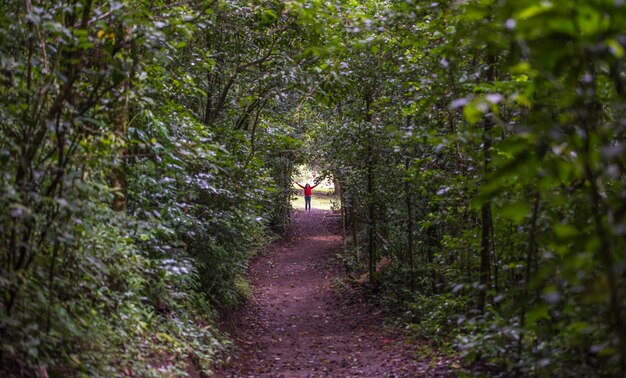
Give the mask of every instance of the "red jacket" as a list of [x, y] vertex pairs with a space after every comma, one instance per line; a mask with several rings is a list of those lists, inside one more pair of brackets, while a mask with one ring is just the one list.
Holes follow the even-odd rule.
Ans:
[[312, 189], [319, 185], [320, 184], [317, 184], [313, 186], [306, 187], [301, 185], [297, 183], [296, 183], [298, 186], [304, 189], [304, 195], [307, 196], [311, 196], [312, 192]]

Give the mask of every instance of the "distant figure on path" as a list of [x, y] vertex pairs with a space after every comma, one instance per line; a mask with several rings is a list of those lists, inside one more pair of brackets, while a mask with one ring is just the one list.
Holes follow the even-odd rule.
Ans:
[[307, 209], [310, 213], [311, 209], [311, 199], [312, 189], [319, 185], [317, 182], [314, 186], [310, 186], [308, 183], [304, 186], [303, 186], [296, 182], [296, 183], [299, 187], [304, 189], [305, 205], [305, 212]]

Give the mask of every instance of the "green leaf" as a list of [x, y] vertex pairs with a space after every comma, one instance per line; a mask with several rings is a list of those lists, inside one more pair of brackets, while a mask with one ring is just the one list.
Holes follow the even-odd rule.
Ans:
[[617, 58], [623, 58], [625, 54], [625, 50], [624, 48], [617, 40], [613, 39], [608, 39], [606, 42], [609, 47], [609, 49], [613, 55]]
[[463, 109], [463, 113], [464, 117], [470, 125], [473, 125], [480, 121], [483, 116], [489, 109], [488, 105], [483, 101], [477, 98], [469, 102]]
[[540, 320], [549, 318], [549, 312], [550, 306], [546, 303], [542, 303], [532, 308], [528, 313], [526, 319], [527, 325], [533, 326]]
[[556, 236], [561, 239], [568, 239], [579, 235], [579, 231], [575, 226], [568, 224], [561, 223], [557, 223], [553, 225], [554, 231]]
[[529, 203], [525, 201], [519, 201], [515, 202], [511, 202], [506, 204], [501, 208], [500, 213], [504, 218], [512, 221], [517, 224], [520, 224], [529, 213], [530, 213], [531, 207]]
[[528, 19], [533, 17], [544, 13], [550, 11], [554, 7], [553, 3], [549, 2], [542, 2], [539, 4], [531, 5], [520, 12], [518, 17], [521, 19]]

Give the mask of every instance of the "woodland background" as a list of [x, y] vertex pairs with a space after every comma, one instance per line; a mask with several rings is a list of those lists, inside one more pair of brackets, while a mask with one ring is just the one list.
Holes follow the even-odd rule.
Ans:
[[[216, 329], [215, 317], [244, 301], [251, 290], [243, 276], [250, 255], [287, 229], [295, 166], [309, 164], [337, 183], [347, 246], [338, 258], [351, 272], [367, 273], [372, 294], [395, 314], [395, 322], [439, 351], [459, 355], [486, 374], [529, 376], [623, 376], [626, 372], [626, 177], [626, 62], [626, 6], [622, 0], [444, 0], [440, 1], [262, 0], [205, 1], [11, 0], [0, 3], [0, 372], [5, 376], [117, 376], [131, 372], [141, 376], [181, 375], [189, 363], [207, 372], [227, 354], [228, 338]], [[392, 263], [376, 273], [375, 264], [386, 257]]]

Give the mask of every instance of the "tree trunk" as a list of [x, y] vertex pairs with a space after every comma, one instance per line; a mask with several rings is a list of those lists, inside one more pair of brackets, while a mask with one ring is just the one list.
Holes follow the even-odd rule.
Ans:
[[[127, 147], [122, 147], [118, 153], [119, 163], [114, 167], [111, 188], [114, 194], [114, 199], [112, 205], [112, 209], [119, 212], [126, 211], [127, 207]], [[129, 83], [126, 79], [123, 84], [123, 95], [122, 106], [119, 107], [115, 122], [115, 128], [116, 134], [125, 141], [127, 138], [129, 103]]]
[[[534, 196], [535, 200], [533, 207], [527, 250], [525, 266], [525, 270], [524, 285], [522, 303], [520, 310], [520, 326], [524, 328], [525, 322], [526, 312], [530, 304], [530, 299], [528, 296], [528, 287], [532, 271], [533, 261], [536, 261], [537, 250], [536, 235], [536, 230], [540, 198], [540, 193], [537, 191]], [[523, 338], [521, 335], [518, 340], [517, 350], [518, 358], [521, 356], [523, 345]]]
[[[411, 193], [412, 189], [408, 180], [405, 183], [406, 204], [407, 212], [407, 237], [408, 241], [407, 250], [409, 263], [411, 274], [411, 290], [415, 289], [414, 288], [414, 259], [413, 236], [413, 222], [414, 224], [413, 214]], [[405, 171], [408, 171], [409, 165], [409, 160], [408, 156], [405, 160]]]
[[[626, 325], [623, 318], [622, 299], [620, 293], [621, 284], [619, 274], [616, 274], [616, 262], [614, 256], [615, 243], [611, 231], [607, 230], [606, 219], [610, 217], [610, 211], [604, 198], [599, 183], [602, 176], [594, 165], [592, 156], [593, 152], [593, 134], [598, 135], [599, 122], [602, 116], [602, 106], [592, 94], [580, 107], [581, 111], [580, 118], [585, 132], [583, 149], [581, 154], [585, 176], [588, 183], [588, 191], [591, 207], [592, 218], [599, 244], [597, 254], [602, 263], [609, 289], [609, 303], [608, 320], [617, 337], [620, 362], [621, 376], [626, 376]], [[586, 84], [587, 89], [584, 93], [594, 94], [598, 92], [597, 83], [599, 79], [596, 74], [597, 69], [594, 65], [590, 65], [589, 72], [593, 73], [593, 79]]]
[[[481, 205], [481, 239], [480, 262], [479, 287], [478, 300], [477, 307], [480, 312], [484, 313], [486, 302], [487, 292], [490, 287], [490, 272], [492, 245], [491, 241], [493, 228], [491, 210], [491, 202], [487, 201]], [[493, 127], [493, 120], [489, 114], [484, 121], [483, 136], [483, 180], [485, 180], [490, 170], [491, 152], [492, 142], [490, 132]], [[488, 69], [486, 78], [487, 82], [495, 82], [494, 56], [489, 55], [486, 59]]]
[[376, 227], [375, 208], [374, 204], [375, 200], [373, 177], [373, 167], [374, 161], [372, 145], [373, 141], [372, 132], [372, 119], [370, 111], [372, 100], [371, 93], [367, 93], [365, 100], [365, 118], [367, 130], [367, 190], [368, 212], [368, 248], [369, 270], [369, 277], [370, 283], [375, 284], [375, 279], [374, 275], [375, 271], [375, 261], [376, 257], [375, 240], [374, 236]]
[[360, 255], [358, 237], [358, 228], [356, 212], [356, 200], [353, 194], [351, 198], [350, 213], [350, 219], [352, 236], [353, 246], [355, 252], [357, 264], [360, 264]]
[[[490, 272], [491, 238], [492, 223], [491, 210], [491, 203], [488, 201], [481, 206], [481, 232], [480, 269], [480, 280], [478, 300], [478, 310], [484, 312], [487, 294], [490, 284]], [[484, 173], [487, 174], [490, 157], [489, 149], [490, 147], [490, 140], [486, 135], [483, 140], [484, 146]], [[491, 126], [486, 126], [491, 122], [487, 121], [485, 124], [485, 134], [489, 130]]]

